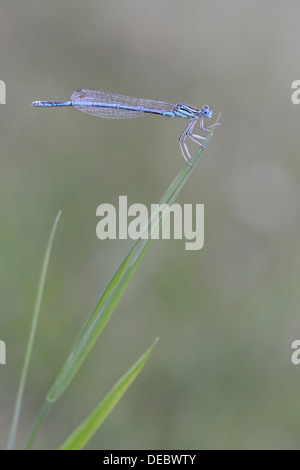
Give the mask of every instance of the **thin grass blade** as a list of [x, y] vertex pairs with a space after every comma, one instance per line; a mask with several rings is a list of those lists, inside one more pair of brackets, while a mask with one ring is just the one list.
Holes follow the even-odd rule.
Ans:
[[[147, 239], [143, 239], [142, 236], [135, 242], [127, 255], [96, 304], [74, 345], [68, 358], [56, 380], [47, 395], [47, 400], [54, 403], [62, 394], [77, 372], [80, 366], [95, 343], [118, 303], [127, 285], [150, 245], [152, 238]], [[159, 226], [159, 225], [168, 212], [168, 206], [173, 203], [184, 185], [194, 169], [200, 157], [205, 149], [201, 147], [191, 159], [191, 165], [185, 164], [159, 202], [157, 210], [149, 220], [147, 225], [142, 232], [149, 231], [153, 237]], [[205, 142], [207, 146], [216, 127], [213, 127]]]
[[[139, 265], [162, 221], [169, 211], [169, 207], [176, 199], [179, 193], [194, 170], [202, 154], [210, 140], [219, 122], [220, 115], [219, 115], [207, 138], [204, 142], [205, 147], [200, 147], [195, 153], [190, 161], [190, 165], [186, 163], [162, 197], [155, 212], [150, 217], [147, 224], [141, 232], [141, 236], [133, 245], [102, 294], [89, 316], [71, 350], [70, 354], [57, 377], [46, 397], [47, 402], [53, 403], [62, 395], [78, 371], [81, 365], [94, 345], [106, 325], [125, 290], [131, 278]], [[152, 235], [150, 238], [143, 238], [143, 234], [146, 232]], [[38, 418], [37, 422], [39, 427], [43, 421]], [[36, 425], [33, 432], [37, 432]]]
[[6, 450], [12, 450], [15, 442], [20, 413], [24, 391], [32, 350], [39, 315], [43, 292], [46, 278], [48, 265], [53, 241], [58, 222], [62, 213], [60, 210], [57, 215], [51, 231], [44, 258], [41, 272], [39, 280], [34, 309], [32, 317], [28, 341], [26, 352], [20, 379], [17, 395], [14, 411], [10, 432]]

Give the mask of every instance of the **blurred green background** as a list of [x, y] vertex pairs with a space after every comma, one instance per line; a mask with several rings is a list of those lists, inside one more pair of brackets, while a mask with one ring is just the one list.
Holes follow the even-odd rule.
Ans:
[[214, 108], [214, 118], [221, 112], [221, 125], [177, 202], [205, 204], [205, 245], [201, 251], [185, 251], [184, 240], [154, 241], [100, 340], [69, 389], [51, 411], [34, 448], [57, 448], [74, 427], [89, 413], [117, 379], [146, 349], [157, 335], [161, 338], [145, 369], [92, 440], [89, 449], [300, 448], [300, 368], [291, 364], [291, 342], [300, 338], [299, 270], [300, 194], [299, 130], [300, 108], [291, 103], [291, 82], [299, 78], [299, 1], [199, 0], [32, 1], [12, 2], [3, 0], [0, 7], [1, 77], [7, 85], [7, 103], [1, 106], [1, 170], [0, 174], [1, 300], [0, 339], [6, 341], [8, 365], [0, 366], [0, 444], [3, 449], [7, 439], [43, 254], [53, 221], [60, 208], [63, 212], [55, 240], [16, 446], [23, 447], [45, 395], [94, 303], [133, 242], [96, 239], [96, 207], [103, 202], [117, 204], [119, 195], [127, 195], [129, 203], [156, 203], [184, 163], [176, 141], [186, 121], [151, 116], [135, 120], [101, 120], [69, 108], [44, 110], [29, 106], [33, 100], [68, 100], [73, 90], [81, 87], [105, 90], [137, 97], [187, 103], [199, 108], [206, 103]]

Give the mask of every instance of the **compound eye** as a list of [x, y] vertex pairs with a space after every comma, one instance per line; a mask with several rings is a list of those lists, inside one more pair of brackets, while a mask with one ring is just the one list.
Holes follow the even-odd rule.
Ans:
[[203, 115], [207, 117], [211, 117], [212, 112], [210, 107], [207, 105], [206, 104], [203, 108]]

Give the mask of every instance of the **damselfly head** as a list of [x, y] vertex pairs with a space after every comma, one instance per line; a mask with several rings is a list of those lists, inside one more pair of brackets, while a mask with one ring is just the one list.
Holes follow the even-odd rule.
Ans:
[[203, 106], [201, 110], [201, 114], [205, 117], [210, 118], [212, 115], [212, 107], [211, 109], [208, 105], [204, 105], [206, 106]]

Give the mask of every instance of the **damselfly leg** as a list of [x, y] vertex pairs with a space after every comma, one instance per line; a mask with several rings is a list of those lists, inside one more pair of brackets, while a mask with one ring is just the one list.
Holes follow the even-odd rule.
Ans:
[[[189, 138], [195, 143], [200, 146], [204, 148], [206, 147], [196, 139], [206, 140], [206, 138], [192, 133], [195, 125], [198, 120], [198, 116], [196, 119], [191, 120], [182, 133], [179, 138], [179, 143], [181, 152], [184, 158], [189, 165], [191, 165], [189, 161], [191, 158], [191, 156], [187, 146], [186, 139]], [[200, 126], [201, 128], [201, 124], [200, 122]], [[205, 130], [207, 129], [202, 129]]]

